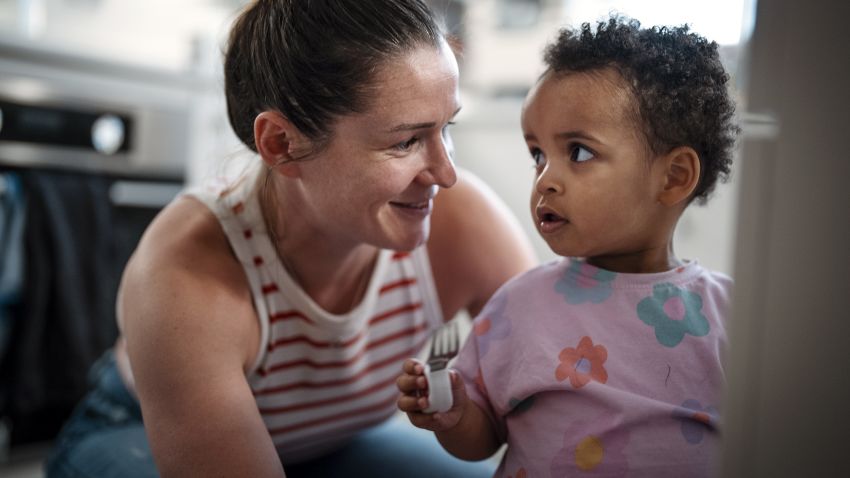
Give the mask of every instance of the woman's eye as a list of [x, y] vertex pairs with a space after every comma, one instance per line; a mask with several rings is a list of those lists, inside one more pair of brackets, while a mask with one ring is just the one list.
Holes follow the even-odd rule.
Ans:
[[406, 151], [410, 149], [419, 141], [419, 137], [413, 137], [408, 140], [397, 144], [393, 147], [400, 151]]
[[546, 161], [545, 157], [540, 149], [536, 148], [531, 148], [530, 152], [535, 168], [539, 168], [544, 166]]
[[594, 156], [594, 154], [585, 148], [581, 146], [576, 146], [573, 150], [571, 154], [571, 160], [575, 162], [583, 162], [592, 159]]

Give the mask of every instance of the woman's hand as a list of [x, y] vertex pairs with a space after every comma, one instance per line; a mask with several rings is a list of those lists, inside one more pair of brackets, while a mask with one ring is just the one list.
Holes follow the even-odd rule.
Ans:
[[462, 378], [455, 370], [449, 370], [453, 400], [451, 409], [441, 413], [426, 413], [422, 412], [429, 406], [428, 397], [428, 386], [423, 364], [416, 359], [407, 359], [402, 366], [403, 372], [397, 380], [397, 386], [402, 394], [397, 403], [400, 410], [406, 413], [412, 424], [417, 427], [437, 432], [446, 431], [456, 426], [462, 419], [465, 408], [469, 401]]

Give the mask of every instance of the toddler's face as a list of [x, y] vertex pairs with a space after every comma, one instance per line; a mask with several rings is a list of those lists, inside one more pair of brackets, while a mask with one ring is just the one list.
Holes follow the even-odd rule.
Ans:
[[536, 170], [535, 182], [531, 196], [531, 210], [537, 229], [553, 251], [559, 255], [595, 258], [596, 264], [615, 271], [617, 263], [658, 245], [663, 215], [657, 200], [663, 174], [659, 174], [638, 124], [635, 101], [620, 74], [611, 68], [589, 72], [560, 74], [549, 73], [529, 92], [522, 114], [523, 133]]

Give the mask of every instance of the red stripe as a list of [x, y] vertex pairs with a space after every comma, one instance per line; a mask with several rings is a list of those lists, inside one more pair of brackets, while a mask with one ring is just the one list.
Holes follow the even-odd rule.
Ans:
[[253, 234], [251, 229], [245, 229], [243, 232], [244, 237], [247, 239], [251, 239]]
[[292, 405], [283, 407], [269, 408], [261, 408], [259, 409], [262, 414], [278, 414], [307, 409], [312, 408], [316, 408], [352, 400], [378, 391], [395, 383], [397, 378], [395, 375], [388, 379], [373, 385], [367, 388], [352, 394], [344, 395], [327, 399]]
[[380, 290], [379, 293], [382, 294], [399, 287], [404, 287], [412, 285], [417, 283], [417, 278], [410, 278], [408, 279], [404, 279], [384, 285]]
[[346, 341], [342, 342], [335, 342], [317, 341], [303, 335], [295, 336], [288, 338], [276, 340], [268, 345], [268, 351], [270, 352], [279, 347], [286, 346], [298, 343], [305, 343], [317, 348], [327, 348], [334, 347], [345, 348], [351, 345], [362, 337], [363, 333], [361, 333]]
[[419, 309], [422, 307], [422, 303], [413, 303], [394, 309], [392, 309], [379, 315], [373, 317], [369, 322], [370, 326], [376, 323], [390, 318], [397, 315], [407, 312], [411, 312]]
[[255, 256], [253, 259], [255, 266], [259, 266], [263, 264], [264, 262], [263, 258], [260, 256]]
[[[322, 382], [302, 381], [270, 388], [254, 392], [254, 395], [262, 395], [285, 392], [295, 389], [302, 388], [308, 388], [313, 389], [337, 386], [349, 384], [360, 379], [364, 376], [377, 369], [393, 364], [399, 364], [400, 360], [414, 355], [420, 351], [427, 338], [427, 336], [415, 346], [407, 350], [378, 362], [373, 363], [362, 371], [350, 377]], [[266, 377], [266, 372], [262, 370], [258, 370], [258, 374]]]
[[265, 295], [275, 292], [279, 291], [278, 285], [275, 283], [271, 283], [262, 286], [262, 293]]
[[264, 369], [266, 374], [279, 371], [287, 368], [291, 368], [301, 366], [307, 366], [312, 368], [321, 369], [347, 367], [352, 365], [359, 361], [368, 350], [378, 347], [392, 341], [413, 335], [427, 328], [426, 323], [418, 326], [412, 327], [387, 336], [369, 343], [350, 358], [346, 360], [330, 362], [315, 362], [309, 359], [303, 359], [275, 364]]
[[398, 252], [398, 251], [393, 254], [392, 259], [393, 260], [400, 260], [408, 257], [411, 254], [408, 252]]
[[299, 319], [311, 324], [315, 323], [311, 319], [299, 311], [293, 310], [288, 311], [280, 312], [270, 315], [270, 323], [286, 320], [293, 319]]
[[301, 429], [315, 426], [364, 414], [380, 410], [393, 405], [397, 401], [397, 396], [393, 396], [388, 400], [376, 404], [329, 416], [274, 429], [269, 429], [269, 433], [273, 435], [290, 432]]

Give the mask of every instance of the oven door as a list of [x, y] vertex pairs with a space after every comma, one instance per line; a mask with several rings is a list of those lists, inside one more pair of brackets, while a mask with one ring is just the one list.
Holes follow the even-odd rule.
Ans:
[[3, 264], [18, 265], [4, 270], [17, 273], [17, 277], [7, 276], [0, 318], [4, 338], [0, 344], [0, 409], [11, 446], [51, 439], [87, 389], [86, 370], [114, 342], [118, 334], [115, 313], [116, 294], [123, 269], [145, 229], [166, 203], [179, 192], [183, 182], [177, 179], [126, 177], [78, 171], [0, 167], [0, 176], [7, 185], [2, 200], [16, 209], [8, 208], [7, 218], [15, 217], [16, 229], [7, 228], [0, 249], [18, 256], [2, 258]]
[[[118, 109], [53, 101], [31, 102], [0, 97], [0, 276], [0, 453], [19, 445], [50, 441], [87, 390], [87, 372], [93, 362], [113, 345], [118, 333], [115, 313], [116, 293], [124, 267], [148, 224], [184, 186], [184, 176], [170, 168], [140, 167], [144, 158], [163, 159], [138, 141], [152, 131], [144, 127], [146, 120], [156, 116], [138, 106]], [[178, 141], [163, 134], [157, 147]], [[181, 156], [182, 147], [167, 152], [170, 158]]]

